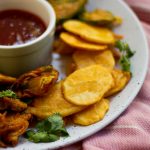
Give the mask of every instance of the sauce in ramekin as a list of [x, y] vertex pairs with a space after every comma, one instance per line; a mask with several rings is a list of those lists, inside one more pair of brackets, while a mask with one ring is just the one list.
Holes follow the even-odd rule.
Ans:
[[35, 39], [44, 33], [46, 29], [46, 26], [42, 20], [37, 16], [31, 13], [25, 11], [19, 10], [6, 10], [4, 11], [0, 11], [0, 45], [7, 45], [5, 46], [12, 45], [18, 45], [26, 43]]

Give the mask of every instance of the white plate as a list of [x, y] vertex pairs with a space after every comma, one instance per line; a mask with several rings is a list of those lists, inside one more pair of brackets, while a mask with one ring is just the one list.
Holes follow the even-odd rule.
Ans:
[[[87, 6], [87, 9], [91, 10], [95, 8], [103, 8], [111, 11], [115, 14], [120, 16], [123, 18], [124, 22], [122, 26], [116, 29], [116, 32], [124, 35], [126, 40], [129, 44], [136, 52], [135, 56], [133, 57], [131, 61], [132, 65], [132, 70], [133, 76], [131, 80], [124, 90], [114, 97], [112, 98], [109, 112], [107, 114], [103, 120], [93, 125], [85, 127], [75, 126], [71, 126], [67, 127], [68, 132], [69, 130], [70, 137], [69, 137], [65, 139], [61, 139], [58, 141], [50, 143], [41, 143], [37, 144], [26, 141], [28, 140], [22, 139], [20, 140], [18, 145], [14, 148], [8, 148], [9, 150], [13, 149], [14, 150], [31, 150], [52, 149], [59, 148], [76, 142], [85, 138], [91, 135], [100, 130], [106, 126], [119, 116], [129, 105], [134, 99], [141, 87], [143, 83], [146, 73], [148, 65], [148, 47], [146, 39], [142, 28], [137, 18], [133, 12], [131, 10], [123, 1], [119, 0], [89, 0], [89, 2]], [[53, 64], [57, 69], [61, 70], [61, 78], [65, 77], [63, 73], [65, 64], [61, 62], [61, 58], [59, 58], [56, 54], [54, 57]], [[64, 60], [67, 64], [68, 59], [66, 56]]]

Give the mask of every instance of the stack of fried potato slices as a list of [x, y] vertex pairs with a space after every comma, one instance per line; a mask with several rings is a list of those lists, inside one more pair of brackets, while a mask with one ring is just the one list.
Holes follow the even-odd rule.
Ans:
[[65, 22], [64, 21], [63, 25], [65, 32], [60, 33], [59, 38], [55, 40], [54, 45], [54, 52], [60, 54], [72, 56], [72, 63], [70, 68], [71, 70], [69, 74], [65, 79], [58, 82], [48, 91], [47, 95], [39, 98], [34, 99], [32, 106], [28, 107], [27, 112], [32, 114], [41, 119], [43, 119], [54, 113], [60, 113], [64, 117], [70, 116], [71, 120], [75, 123], [81, 125], [90, 125], [99, 121], [103, 119], [105, 115], [109, 108], [109, 96], [111, 96], [122, 90], [126, 85], [130, 79], [130, 72], [125, 72], [121, 70], [116, 68], [116, 53], [114, 53], [114, 45], [116, 38], [115, 34], [111, 30], [107, 28], [100, 27], [89, 25], [80, 21], [76, 20], [69, 20]]

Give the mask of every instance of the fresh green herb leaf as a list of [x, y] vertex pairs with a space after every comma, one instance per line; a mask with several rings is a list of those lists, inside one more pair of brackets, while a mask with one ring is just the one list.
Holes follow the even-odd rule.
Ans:
[[116, 48], [118, 48], [118, 49], [121, 53], [121, 57], [119, 61], [120, 64], [122, 68], [122, 70], [126, 71], [130, 71], [131, 66], [130, 62], [130, 58], [136, 53], [134, 52], [133, 52], [127, 43], [119, 40], [119, 42], [118, 40], [115, 44]]
[[31, 130], [28, 130], [26, 133], [27, 136], [26, 136], [29, 140], [30, 141], [37, 143], [42, 142], [52, 142], [58, 140], [59, 138], [57, 135], [49, 134], [46, 132], [39, 132], [41, 131], [36, 132]]
[[129, 59], [127, 57], [123, 56], [122, 56], [119, 61], [120, 65], [122, 66], [122, 70], [126, 71], [130, 71], [131, 64], [130, 63]]
[[131, 49], [127, 43], [126, 44], [125, 48], [127, 55], [127, 57], [130, 58], [135, 54], [135, 52], [131, 50]]
[[62, 136], [66, 137], [70, 136], [69, 135], [66, 129], [64, 128], [60, 128], [59, 130]]
[[49, 138], [50, 142], [56, 141], [59, 140], [59, 136], [53, 134], [49, 134]]
[[[47, 120], [44, 120], [42, 121], [38, 123], [37, 122], [36, 128], [37, 130], [43, 132], [41, 131], [45, 131], [46, 125]], [[50, 127], [49, 126], [49, 128], [50, 128]]]
[[36, 127], [39, 131], [43, 131], [43, 129], [50, 133], [54, 133], [59, 131], [59, 128], [60, 130], [63, 126], [63, 124], [64, 124], [62, 119], [60, 115], [59, 114], [55, 114], [49, 117], [45, 120], [37, 124]]
[[47, 118], [49, 119], [47, 119], [48, 121], [51, 125], [51, 131], [54, 132], [58, 130], [63, 127], [64, 123], [61, 116], [59, 114], [55, 114], [52, 116]]
[[124, 45], [119, 39], [117, 42], [116, 40], [115, 47], [119, 49], [121, 53], [124, 49]]
[[29, 137], [33, 136], [35, 132], [33, 131], [35, 130], [29, 130], [25, 133], [25, 137]]
[[9, 90], [6, 90], [1, 92], [0, 93], [0, 98], [7, 97], [16, 99], [14, 98], [17, 98], [17, 96], [13, 91]]
[[41, 141], [42, 142], [47, 140], [48, 134], [45, 132], [35, 132], [34, 134], [30, 136], [29, 140], [34, 142], [37, 143]]
[[36, 125], [36, 129], [34, 130], [28, 130], [26, 133], [26, 138], [27, 138], [31, 141], [36, 143], [43, 142], [52, 142], [57, 140], [61, 137], [59, 136], [69, 136], [68, 132], [67, 131], [64, 127], [64, 123], [62, 117], [57, 113], [58, 114], [54, 114], [46, 119], [40, 122]]

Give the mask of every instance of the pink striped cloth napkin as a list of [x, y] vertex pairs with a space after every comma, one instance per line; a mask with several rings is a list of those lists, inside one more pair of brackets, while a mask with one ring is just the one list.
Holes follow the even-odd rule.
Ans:
[[[101, 131], [90, 137], [86, 139], [81, 142], [75, 144], [61, 149], [62, 150], [116, 150], [150, 150], [150, 70], [149, 68], [146, 79], [142, 88], [138, 95], [130, 106], [120, 117], [107, 127], [105, 128]], [[149, 47], [150, 45], [150, 0], [126, 0], [126, 1], [132, 8], [137, 14], [141, 20], [142, 23], [144, 28], [149, 42]], [[150, 69], [150, 64], [149, 67]]]

